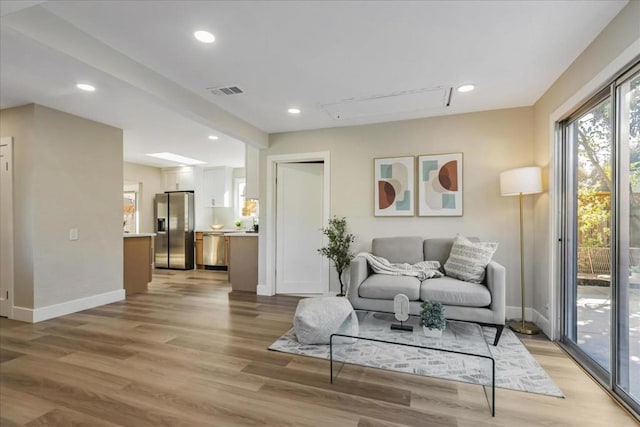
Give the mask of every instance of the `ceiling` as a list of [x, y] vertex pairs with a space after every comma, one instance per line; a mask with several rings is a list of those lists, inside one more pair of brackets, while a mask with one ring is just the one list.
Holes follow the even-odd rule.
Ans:
[[[532, 105], [628, 2], [612, 0], [596, 1], [366, 1], [84, 1], [18, 2], [3, 0], [0, 4], [0, 108], [35, 102], [125, 129], [125, 160], [158, 166], [172, 165], [149, 157], [145, 153], [170, 151], [215, 165], [241, 166], [244, 160], [244, 142], [264, 148], [269, 133], [361, 124]], [[449, 106], [445, 106], [441, 94], [464, 83], [475, 83], [476, 91], [465, 93], [452, 92]], [[206, 88], [238, 85], [244, 94], [217, 97]], [[200, 28], [216, 34], [215, 44], [201, 44], [191, 34]], [[95, 93], [81, 93], [73, 86], [80, 80], [92, 82], [99, 88]], [[286, 113], [291, 106], [303, 110], [298, 116]], [[212, 133], [221, 137], [216, 142], [206, 139]]]

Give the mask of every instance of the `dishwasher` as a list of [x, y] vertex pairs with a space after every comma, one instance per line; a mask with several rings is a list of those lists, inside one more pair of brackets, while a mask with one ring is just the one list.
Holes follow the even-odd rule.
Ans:
[[227, 270], [227, 246], [226, 242], [227, 240], [223, 233], [203, 233], [203, 262], [205, 269], [220, 270]]

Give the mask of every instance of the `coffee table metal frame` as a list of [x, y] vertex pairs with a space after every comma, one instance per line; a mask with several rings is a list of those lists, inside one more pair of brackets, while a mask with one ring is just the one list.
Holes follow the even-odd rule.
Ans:
[[[455, 354], [480, 358], [487, 359], [491, 362], [491, 398], [487, 394], [487, 386], [479, 383], [482, 387], [489, 406], [492, 417], [495, 417], [495, 359], [490, 356], [435, 347], [399, 342], [378, 339], [338, 333], [330, 334], [330, 381], [332, 385], [334, 383], [333, 366], [333, 343], [334, 337], [340, 337], [382, 343], [429, 350], [438, 351]], [[342, 361], [342, 365], [349, 362]], [[367, 366], [365, 365], [357, 365], [360, 366]], [[339, 345], [345, 345], [343, 343]], [[446, 380], [446, 378], [440, 378]]]

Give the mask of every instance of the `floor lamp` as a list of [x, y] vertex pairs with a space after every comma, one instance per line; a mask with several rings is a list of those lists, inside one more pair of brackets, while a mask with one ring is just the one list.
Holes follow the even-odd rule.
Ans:
[[514, 320], [509, 322], [508, 326], [516, 332], [531, 335], [539, 333], [538, 327], [531, 322], [525, 322], [525, 277], [524, 254], [523, 221], [523, 195], [542, 193], [541, 171], [541, 167], [525, 167], [508, 170], [500, 174], [500, 187], [502, 196], [519, 196], [520, 216], [520, 241], [521, 295], [521, 320]]

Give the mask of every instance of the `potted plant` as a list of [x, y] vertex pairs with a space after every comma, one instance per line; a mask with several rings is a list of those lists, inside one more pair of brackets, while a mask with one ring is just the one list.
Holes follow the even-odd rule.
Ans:
[[332, 261], [336, 269], [340, 285], [340, 293], [336, 296], [345, 296], [342, 275], [349, 266], [351, 261], [355, 256], [350, 250], [351, 243], [355, 240], [355, 236], [347, 232], [347, 226], [346, 217], [339, 218], [335, 216], [329, 220], [328, 226], [322, 229], [322, 233], [328, 238], [328, 245], [317, 250], [318, 252]]
[[235, 224], [238, 230], [239, 229], [240, 229], [242, 225], [242, 221], [241, 219], [237, 219], [235, 222]]
[[444, 307], [441, 302], [425, 301], [422, 304], [422, 311], [420, 317], [420, 323], [423, 327], [423, 331], [426, 336], [433, 337], [440, 337], [445, 329], [446, 328], [445, 311]]

